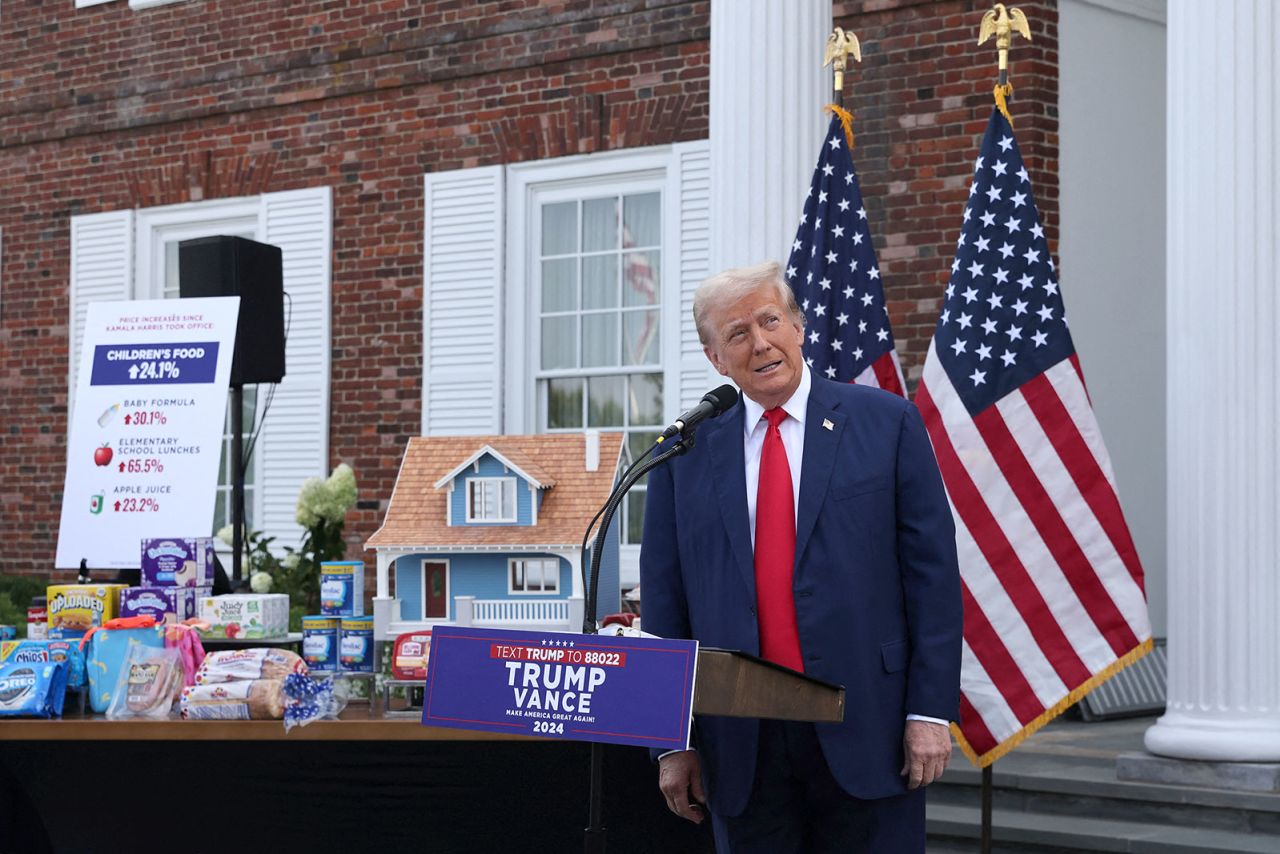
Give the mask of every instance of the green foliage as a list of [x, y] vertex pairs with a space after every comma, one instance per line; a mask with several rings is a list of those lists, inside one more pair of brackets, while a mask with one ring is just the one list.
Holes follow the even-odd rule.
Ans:
[[26, 638], [27, 616], [27, 609], [34, 597], [45, 595], [48, 584], [48, 579], [25, 576], [0, 576], [0, 625], [11, 625], [16, 626], [19, 638]]

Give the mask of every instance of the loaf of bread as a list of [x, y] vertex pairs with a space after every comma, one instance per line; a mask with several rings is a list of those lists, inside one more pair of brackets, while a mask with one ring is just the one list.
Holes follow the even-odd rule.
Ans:
[[281, 679], [260, 679], [256, 680], [195, 685], [183, 689], [180, 702], [180, 712], [183, 719], [199, 720], [204, 719], [260, 720], [282, 718], [285, 706]]
[[272, 648], [251, 648], [249, 649], [216, 651], [208, 654], [195, 675], [195, 681], [198, 685], [250, 680], [270, 679], [281, 680], [291, 673], [307, 674], [307, 666], [301, 657], [288, 650]]

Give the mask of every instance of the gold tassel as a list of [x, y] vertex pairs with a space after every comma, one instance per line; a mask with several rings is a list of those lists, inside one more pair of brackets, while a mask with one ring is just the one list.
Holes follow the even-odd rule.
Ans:
[[851, 153], [854, 147], [854, 137], [852, 127], [853, 116], [850, 112], [833, 103], [826, 106], [823, 111], [837, 115], [841, 122], [848, 147]]
[[1154, 640], [1148, 639], [1099, 673], [1069, 693], [1054, 706], [1046, 710], [1033, 721], [980, 757], [964, 737], [957, 724], [952, 724], [951, 730], [964, 754], [976, 767], [983, 768], [993, 763], [1008, 753], [1099, 685], [1152, 650]]
[[999, 110], [1009, 123], [1012, 129], [1013, 124], [1013, 120], [1007, 106], [1007, 98], [1011, 97], [1013, 93], [1013, 88], [1012, 84], [1007, 82], [1002, 86], [998, 84], [994, 87], [994, 96], [995, 102]]

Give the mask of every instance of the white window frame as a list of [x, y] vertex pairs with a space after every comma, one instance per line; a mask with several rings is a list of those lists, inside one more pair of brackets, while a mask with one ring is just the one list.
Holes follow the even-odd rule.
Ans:
[[[422, 621], [449, 621], [452, 600], [451, 593], [451, 570], [450, 559], [429, 558], [420, 560], [419, 569], [420, 597], [420, 613]], [[426, 581], [426, 563], [444, 564], [444, 584], [445, 614], [440, 617], [430, 617], [426, 615], [428, 596]]]
[[[518, 596], [529, 595], [558, 595], [560, 591], [559, 583], [560, 569], [560, 562], [558, 558], [525, 558], [509, 558], [507, 576], [509, 594]], [[543, 587], [539, 590], [527, 590], [529, 578], [529, 568], [531, 564], [541, 565]], [[517, 563], [524, 564], [524, 576], [526, 589], [518, 589], [514, 584], [514, 570]], [[548, 575], [547, 566], [551, 567], [551, 575], [554, 589], [547, 589], [546, 584]]]
[[[465, 518], [467, 523], [515, 523], [518, 518], [518, 500], [516, 483], [517, 477], [472, 477], [467, 479], [464, 498], [466, 506], [466, 513]], [[496, 483], [498, 490], [497, 502], [499, 515], [493, 518], [473, 515], [473, 495], [476, 485], [485, 486]], [[511, 513], [510, 517], [502, 515], [503, 495], [504, 488], [509, 488], [511, 497]]]

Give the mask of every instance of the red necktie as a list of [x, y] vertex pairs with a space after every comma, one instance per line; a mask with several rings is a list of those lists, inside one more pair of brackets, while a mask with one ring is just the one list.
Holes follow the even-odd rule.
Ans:
[[755, 568], [757, 611], [762, 657], [798, 671], [803, 671], [793, 591], [793, 571], [796, 545], [794, 500], [790, 468], [779, 426], [788, 415], [780, 407], [764, 412], [768, 425], [761, 456], [756, 509]]

